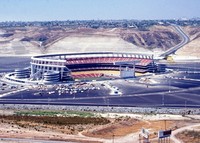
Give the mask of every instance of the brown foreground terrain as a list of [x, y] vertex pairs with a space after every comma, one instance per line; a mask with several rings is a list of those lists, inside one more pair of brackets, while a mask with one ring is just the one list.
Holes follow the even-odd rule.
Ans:
[[184, 140], [185, 143], [199, 143], [200, 141], [200, 130], [198, 131], [190, 130], [186, 130], [182, 132], [177, 135], [178, 138]]
[[[175, 130], [185, 126], [193, 125], [200, 122], [196, 119], [190, 120], [190, 118], [182, 117], [178, 115], [162, 115], [166, 118], [155, 118], [155, 115], [148, 115], [148, 119], [145, 119], [145, 115], [141, 118], [137, 118], [127, 114], [126, 116], [117, 115], [113, 116], [105, 117], [97, 115], [93, 113], [72, 113], [75, 114], [80, 114], [75, 116], [70, 113], [66, 115], [66, 112], [53, 112], [55, 111], [48, 112], [44, 111], [38, 112], [33, 111], [25, 112], [19, 114], [14, 111], [14, 114], [0, 115], [0, 138], [14, 138], [37, 139], [43, 140], [66, 141], [89, 143], [111, 142], [115, 139], [115, 142], [123, 143], [138, 142], [139, 133], [142, 127], [148, 129], [150, 132], [150, 136], [151, 142], [157, 142], [157, 134], [158, 130], [162, 130], [169, 129]], [[176, 136], [179, 138], [185, 143], [186, 143], [189, 136], [190, 140], [195, 142], [199, 140], [199, 135], [196, 129], [193, 133], [183, 130], [185, 131], [180, 133]], [[199, 130], [200, 125], [195, 128]], [[6, 111], [3, 112], [6, 113]]]

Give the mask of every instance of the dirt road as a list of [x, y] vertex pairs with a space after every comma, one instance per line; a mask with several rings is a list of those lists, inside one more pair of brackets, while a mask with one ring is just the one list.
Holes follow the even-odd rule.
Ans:
[[200, 123], [197, 124], [195, 124], [183, 127], [176, 130], [172, 132], [171, 139], [172, 140], [176, 143], [183, 143], [183, 142], [175, 137], [175, 135], [186, 130], [198, 130], [193, 128], [200, 126]]

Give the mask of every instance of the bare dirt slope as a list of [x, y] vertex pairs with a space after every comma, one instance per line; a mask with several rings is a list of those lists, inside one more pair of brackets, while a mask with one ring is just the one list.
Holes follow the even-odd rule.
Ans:
[[116, 36], [101, 36], [97, 35], [91, 36], [84, 35], [80, 35], [78, 36], [73, 36], [67, 37], [59, 41], [53, 45], [47, 48], [46, 52], [49, 53], [68, 53], [87, 52], [151, 52], [148, 50], [143, 48], [139, 48], [132, 44], [128, 42], [127, 42], [120, 38]]
[[121, 36], [124, 40], [141, 47], [144, 47], [148, 49], [153, 49], [157, 48], [163, 50], [165, 50], [181, 42], [181, 40], [179, 36], [176, 32], [172, 26], [154, 26], [145, 31], [133, 30], [122, 31]]
[[[97, 116], [92, 117], [68, 116], [60, 116], [65, 114], [62, 112], [53, 112], [49, 111], [47, 112], [41, 111], [31, 112], [20, 112], [23, 113], [38, 113], [35, 115], [33, 114], [33, 116], [24, 114], [12, 115], [16, 111], [10, 111], [4, 110], [0, 112], [0, 138], [14, 138], [37, 139], [43, 140], [64, 141], [73, 141], [83, 143], [101, 143], [99, 142], [108, 143], [114, 142], [119, 143], [125, 143], [138, 142], [138, 136], [140, 131], [142, 127], [150, 130], [150, 140], [154, 141], [157, 140], [157, 131], [166, 129], [164, 128], [175, 130], [185, 126], [193, 125], [195, 123], [200, 123], [198, 119], [196, 120], [180, 116], [182, 115], [159, 115], [125, 114], [115, 114], [106, 113], [108, 117]], [[78, 115], [92, 115], [94, 114], [82, 113]], [[49, 115], [43, 116], [42, 115], [43, 112], [45, 113], [49, 113]], [[2, 113], [7, 115], [6, 116], [1, 115]], [[16, 112], [20, 113], [19, 111]]]
[[35, 55], [44, 53], [43, 47], [50, 43], [51, 43], [59, 39], [64, 36], [65, 38], [65, 33], [63, 29], [61, 28], [49, 28], [51, 29], [44, 27], [13, 27], [9, 28], [6, 28], [0, 29], [0, 55]]
[[200, 51], [200, 27], [191, 27], [187, 26], [189, 27], [183, 27], [185, 32], [188, 34], [186, 35], [189, 35], [191, 41], [183, 47], [176, 52], [176, 53], [178, 56], [193, 57], [200, 58], [200, 53], [199, 55]]
[[13, 41], [12, 41], [8, 43], [4, 43], [0, 44], [1, 45], [0, 48], [0, 55], [34, 55], [41, 54], [41, 50], [36, 46], [35, 46], [29, 42], [24, 42], [17, 40]]
[[1, 28], [0, 31], [0, 55], [32, 55], [53, 53], [86, 52], [106, 52], [104, 51], [113, 52], [140, 52], [161, 51], [171, 47], [175, 45], [180, 42], [180, 38], [171, 26], [153, 26], [143, 31], [132, 28], [105, 28], [107, 29], [99, 28], [100, 29], [85, 28], [85, 27], [73, 29], [74, 28], [56, 27], [23, 27]]

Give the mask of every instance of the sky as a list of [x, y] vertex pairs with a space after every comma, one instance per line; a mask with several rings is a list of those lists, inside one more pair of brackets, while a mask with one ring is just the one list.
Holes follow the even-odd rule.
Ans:
[[112, 20], [127, 19], [147, 20], [162, 19], [168, 19], [189, 18], [200, 17], [200, 0], [0, 0], [0, 21], [34, 21], [69, 20], [107, 20], [114, 19]]

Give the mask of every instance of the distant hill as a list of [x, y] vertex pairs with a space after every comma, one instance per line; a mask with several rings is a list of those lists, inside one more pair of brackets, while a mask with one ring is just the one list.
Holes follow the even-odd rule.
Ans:
[[187, 56], [193, 57], [200, 58], [200, 27], [194, 26], [196, 27], [189, 26], [188, 26], [184, 27], [185, 34], [186, 32], [190, 37], [190, 42], [176, 52], [176, 55], [181, 56], [189, 57]]
[[133, 30], [123, 30], [121, 34], [121, 37], [125, 40], [138, 46], [147, 48], [148, 49], [153, 49], [158, 48], [162, 50], [165, 50], [181, 42], [181, 39], [173, 29], [171, 26], [153, 26], [149, 28], [145, 31]]
[[[102, 51], [141, 52], [160, 52], [169, 48], [179, 43], [181, 39], [172, 26], [153, 25], [155, 26], [150, 26], [144, 29], [132, 28], [124, 28], [120, 27], [116, 28], [88, 28], [86, 27], [70, 28], [58, 26], [51, 27], [39, 26], [15, 27], [0, 28], [0, 55], [30, 55], [51, 53], [72, 52], [85, 52]], [[198, 38], [199, 28], [189, 27], [184, 28], [193, 39]]]

